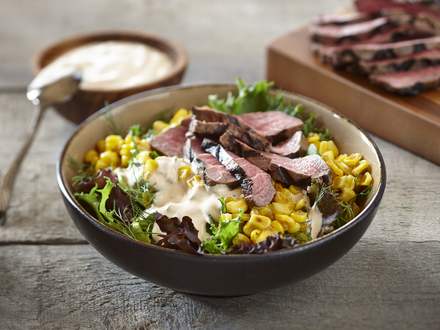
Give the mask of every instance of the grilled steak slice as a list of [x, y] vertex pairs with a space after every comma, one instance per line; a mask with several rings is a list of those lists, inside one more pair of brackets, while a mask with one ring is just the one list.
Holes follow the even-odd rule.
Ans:
[[440, 66], [434, 66], [412, 71], [404, 72], [389, 73], [370, 76], [370, 80], [374, 83], [379, 85], [390, 91], [403, 95], [415, 95], [425, 90], [440, 86]]
[[435, 50], [430, 50], [418, 53], [413, 55], [405, 56], [395, 59], [388, 60], [370, 61], [360, 61], [359, 66], [362, 72], [366, 74], [380, 74], [403, 71], [415, 70], [424, 68], [432, 66], [440, 65], [440, 48]]
[[208, 107], [194, 107], [193, 112], [195, 119], [209, 123], [219, 123], [227, 125], [227, 130], [233, 135], [247, 144], [253, 147], [258, 150], [265, 150], [269, 147], [270, 143], [265, 137], [259, 134], [253, 128], [242, 122], [238, 120], [238, 118], [234, 116], [217, 111]]
[[317, 25], [341, 25], [357, 23], [365, 21], [371, 18], [367, 14], [356, 12], [347, 12], [349, 13], [336, 14], [332, 14], [320, 15], [313, 23]]
[[379, 17], [370, 20], [357, 23], [337, 26], [331, 25], [323, 26], [313, 25], [309, 28], [312, 41], [320, 43], [333, 45], [340, 44], [347, 40], [351, 42], [358, 42], [369, 38], [373, 35], [380, 32], [393, 25], [387, 17]]
[[390, 12], [404, 12], [412, 15], [427, 14], [438, 17], [440, 17], [440, 8], [439, 4], [432, 0], [432, 4], [427, 3], [427, 1], [422, 2], [420, 1], [407, 1], [385, 0], [356, 0], [355, 5], [359, 12], [367, 14], [378, 14]]
[[423, 51], [440, 49], [440, 36], [427, 38], [410, 40], [392, 43], [379, 44], [375, 43], [359, 44], [352, 46], [328, 47], [324, 47], [317, 45], [313, 46], [315, 52], [318, 52], [323, 62], [332, 64], [335, 67], [343, 67], [347, 65], [351, 65], [356, 64], [360, 61], [373, 61], [400, 58], [398, 57], [414, 55]]
[[[241, 124], [252, 128], [258, 135], [263, 136], [273, 143], [278, 143], [291, 137], [294, 133], [302, 128], [303, 122], [299, 119], [279, 111], [268, 111], [266, 112], [256, 112], [243, 114], [237, 117], [240, 123]], [[249, 145], [254, 146], [243, 139], [242, 141]]]
[[296, 184], [301, 185], [308, 185], [312, 179], [326, 177], [330, 174], [329, 168], [322, 158], [316, 155], [293, 159], [267, 152], [262, 152], [254, 149], [226, 133], [221, 136], [220, 141], [225, 148], [244, 158], [261, 169], [271, 174], [272, 178], [286, 185]]
[[182, 157], [183, 153], [183, 146], [185, 142], [185, 135], [188, 129], [189, 119], [185, 119], [179, 126], [169, 128], [164, 131], [158, 135], [152, 138], [150, 142], [151, 146], [157, 151], [166, 156], [173, 156]]
[[322, 178], [326, 180], [330, 174], [330, 169], [322, 158], [317, 155], [311, 155], [299, 158], [292, 159], [274, 154], [266, 153], [266, 157], [271, 158], [271, 164], [270, 173], [274, 179], [283, 183], [286, 185], [294, 183], [295, 184], [305, 186], [310, 184], [311, 179]]
[[247, 160], [227, 151], [219, 144], [206, 138], [202, 141], [202, 148], [213, 156], [228, 169], [228, 170], [239, 182], [246, 199], [250, 203], [257, 206], [264, 206], [269, 204], [272, 200], [275, 194], [275, 192], [270, 175], [266, 173], [256, 166], [252, 164]]
[[202, 149], [201, 144], [201, 140], [198, 138], [192, 138], [186, 140], [184, 147], [184, 154], [185, 158], [191, 161], [197, 172], [203, 179], [206, 184], [210, 185], [221, 184], [225, 184], [229, 186], [235, 186], [239, 183], [220, 162], [213, 156]]
[[277, 154], [290, 158], [294, 158], [299, 156], [303, 156], [306, 154], [308, 147], [308, 142], [301, 131], [297, 131], [292, 137], [285, 141], [281, 143], [274, 146], [271, 146], [270, 151]]
[[192, 133], [197, 135], [208, 136], [212, 137], [219, 136], [226, 131], [227, 127], [227, 124], [220, 122], [209, 122], [198, 120], [194, 118], [193, 118], [190, 123], [188, 131]]

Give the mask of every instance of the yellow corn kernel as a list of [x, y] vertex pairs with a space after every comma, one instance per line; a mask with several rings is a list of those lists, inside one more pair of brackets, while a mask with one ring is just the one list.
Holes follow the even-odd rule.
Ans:
[[227, 221], [231, 221], [233, 219], [233, 215], [229, 213], [222, 213], [219, 218], [219, 221], [222, 222]]
[[115, 151], [119, 152], [120, 149], [124, 141], [122, 137], [118, 135], [110, 135], [105, 138], [105, 150], [110, 151]]
[[305, 198], [301, 198], [296, 204], [295, 206], [295, 210], [300, 210], [305, 208], [307, 204], [307, 202]]
[[345, 173], [343, 174], [351, 174], [352, 169], [342, 161], [334, 160], [336, 161], [334, 161], [339, 168]]
[[261, 230], [269, 228], [271, 223], [271, 219], [265, 216], [259, 215], [251, 215], [249, 221], [245, 224], [243, 228], [243, 232], [248, 235], [255, 229], [259, 229]]
[[319, 147], [320, 138], [319, 134], [314, 133], [310, 133], [307, 138], [307, 139], [310, 144], [314, 144], [318, 149]]
[[369, 167], [369, 162], [365, 160], [361, 160], [357, 166], [352, 170], [352, 174], [356, 176], [360, 175], [362, 172], [366, 171]]
[[242, 198], [234, 200], [227, 202], [226, 203], [226, 207], [227, 211], [231, 213], [235, 213], [246, 212], [248, 208], [246, 201]]
[[137, 146], [139, 150], [147, 151], [151, 151], [151, 146], [147, 140], [140, 140], [137, 142]]
[[130, 157], [126, 156], [127, 155], [122, 155], [121, 158], [121, 165], [122, 167], [126, 167], [128, 166], [130, 161]]
[[257, 243], [257, 241], [259, 237], [262, 232], [262, 231], [263, 230], [256, 229], [252, 230], [249, 236], [252, 242]]
[[105, 147], [105, 140], [102, 139], [98, 141], [96, 145], [98, 150], [98, 152], [102, 153], [103, 152], [106, 150]]
[[87, 151], [84, 157], [84, 161], [91, 164], [95, 164], [99, 158], [99, 156], [96, 150], [92, 149], [88, 151]]
[[158, 168], [158, 164], [156, 160], [152, 159], [148, 159], [145, 161], [144, 168], [144, 172], [146, 176], [147, 176], [153, 172]]
[[301, 190], [301, 189], [293, 185], [290, 185], [288, 189], [289, 189], [289, 191], [293, 194], [297, 194], [302, 191]]
[[108, 167], [110, 165], [108, 164], [104, 161], [102, 159], [98, 159], [96, 163], [95, 164], [95, 170], [98, 171], [102, 169], [104, 169]]
[[278, 214], [274, 216], [276, 217], [275, 218], [284, 228], [286, 230], [290, 233], [294, 233], [298, 231], [299, 231], [300, 227], [300, 223], [299, 225], [294, 219], [287, 215], [284, 215]]
[[119, 161], [119, 157], [117, 153], [113, 151], [104, 151], [104, 152], [100, 154], [100, 160], [101, 160], [107, 164], [107, 166], [115, 167], [118, 165]]
[[333, 183], [334, 184], [332, 184], [335, 189], [339, 189], [341, 190], [345, 189], [349, 189], [353, 190], [355, 186], [355, 178], [351, 175], [345, 175], [343, 176], [334, 178]]
[[135, 149], [135, 145], [132, 143], [125, 143], [121, 145], [119, 152], [121, 156], [124, 155], [131, 158], [132, 154]]
[[276, 192], [275, 196], [274, 201], [280, 203], [287, 203], [291, 202], [294, 198], [294, 194], [293, 194], [287, 189], [283, 188], [283, 190], [279, 191]]
[[359, 153], [353, 153], [344, 158], [343, 161], [346, 164], [351, 167], [353, 167], [357, 166], [359, 162], [362, 158], [362, 155]]
[[372, 183], [372, 179], [373, 181], [371, 174], [369, 172], [365, 172], [361, 178], [360, 181], [360, 185], [363, 186], [370, 186]]
[[338, 176], [342, 176], [344, 173], [336, 164], [333, 159], [330, 159], [326, 160], [327, 165], [330, 167], [334, 174]]
[[319, 147], [319, 154], [323, 155], [322, 154], [328, 151], [332, 151], [334, 157], [336, 157], [339, 155], [339, 151], [335, 144], [332, 140], [328, 140], [330, 141], [324, 141], [320, 142]]
[[275, 234], [271, 231], [269, 230], [262, 230], [260, 234], [256, 237], [255, 243], [259, 243], [264, 241], [269, 237], [274, 235]]
[[247, 236], [241, 233], [239, 233], [233, 238], [232, 242], [234, 246], [242, 245], [246, 245], [251, 243], [251, 242]]
[[269, 206], [265, 206], [263, 207], [256, 207], [252, 208], [251, 213], [251, 215], [262, 215], [271, 218], [273, 217], [273, 214], [271, 209]]
[[274, 187], [276, 191], [282, 191], [284, 188], [280, 183], [276, 182], [275, 181]]
[[356, 193], [351, 189], [344, 188], [342, 191], [341, 196], [340, 194], [340, 199], [345, 202], [349, 202], [351, 200], [356, 197]]
[[283, 226], [280, 222], [275, 220], [271, 222], [271, 229], [276, 232], [281, 234], [284, 233], [285, 230]]
[[347, 158], [347, 154], [341, 154], [337, 156], [336, 159], [338, 161], [343, 161]]
[[177, 171], [178, 177], [179, 179], [183, 181], [188, 179], [191, 177], [192, 173], [191, 167], [188, 165], [183, 165], [185, 166], [180, 166]]
[[184, 119], [189, 117], [190, 115], [191, 117], [191, 112], [186, 109], [182, 108], [178, 110], [177, 110], [175, 114], [173, 116], [170, 121], [170, 124], [176, 126], [180, 124]]
[[138, 153], [135, 158], [137, 159], [135, 160], [137, 160], [143, 164], [145, 164], [148, 159], [150, 159], [149, 155], [151, 154], [147, 151], [142, 151]]
[[158, 133], [159, 133], [169, 127], [169, 124], [168, 124], [163, 121], [158, 120], [154, 122], [152, 126], [154, 131]]
[[326, 151], [322, 154], [321, 155], [322, 159], [324, 159], [327, 163], [330, 160], [334, 160], [334, 156], [333, 151], [329, 150], [327, 151]]
[[280, 203], [274, 202], [270, 204], [272, 209], [272, 211], [275, 215], [278, 214], [289, 214], [294, 210], [295, 206], [295, 204], [293, 203]]
[[299, 223], [303, 223], [307, 221], [308, 216], [307, 212], [301, 211], [294, 211], [296, 212], [292, 212], [290, 216], [297, 222]]

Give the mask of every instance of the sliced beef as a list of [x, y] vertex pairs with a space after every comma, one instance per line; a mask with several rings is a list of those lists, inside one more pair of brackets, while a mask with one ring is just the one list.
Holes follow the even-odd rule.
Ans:
[[182, 157], [183, 153], [183, 147], [186, 138], [185, 135], [188, 129], [189, 123], [189, 119], [185, 119], [179, 126], [169, 128], [164, 131], [158, 135], [152, 138], [150, 142], [151, 146], [157, 151], [166, 156], [173, 156]]
[[225, 184], [229, 186], [237, 186], [238, 182], [220, 162], [213, 156], [202, 149], [201, 144], [201, 140], [198, 138], [192, 138], [186, 140], [184, 147], [184, 157], [190, 161], [196, 169], [198, 174], [202, 177], [205, 183], [209, 185], [221, 184]]
[[273, 153], [258, 151], [231, 136], [227, 132], [220, 137], [220, 142], [224, 148], [246, 159], [253, 164], [263, 170], [271, 174], [272, 178], [286, 185], [296, 184], [305, 186], [309, 184], [311, 179], [322, 178], [328, 178], [330, 171], [327, 165], [320, 156], [315, 155], [292, 159], [278, 155]]
[[290, 158], [294, 158], [300, 156], [304, 156], [307, 152], [308, 146], [308, 142], [304, 135], [301, 131], [297, 131], [292, 137], [285, 141], [281, 143], [274, 146], [271, 146], [270, 151], [277, 154]]
[[329, 47], [314, 45], [313, 50], [319, 54], [323, 62], [331, 64], [335, 67], [344, 67], [344, 66], [356, 64], [361, 61], [374, 61], [392, 59], [398, 58], [404, 56], [414, 55], [423, 51], [440, 49], [440, 36], [435, 37], [410, 40], [398, 42], [381, 44], [375, 43], [359, 44], [351, 46]]
[[367, 14], [380, 14], [392, 12], [402, 12], [407, 13], [412, 15], [427, 14], [435, 16], [440, 18], [440, 8], [439, 4], [434, 1], [430, 4], [425, 1], [412, 1], [390, 0], [356, 0], [355, 5], [359, 12]]
[[256, 166], [254, 165], [244, 158], [238, 156], [231, 152], [227, 151], [219, 144], [214, 141], [205, 138], [202, 143], [202, 148], [213, 156], [228, 169], [228, 170], [239, 182], [247, 201], [256, 206], [264, 206], [269, 204], [272, 200], [275, 194], [275, 189], [272, 183], [272, 179], [269, 174], [266, 173]]
[[362, 72], [366, 74], [379, 74], [403, 71], [415, 70], [424, 68], [432, 66], [440, 65], [440, 49], [436, 49], [434, 50], [430, 50], [418, 53], [413, 55], [405, 56], [395, 59], [388, 60], [370, 61], [360, 61], [359, 66]]
[[227, 123], [217, 122], [209, 122], [198, 120], [194, 118], [191, 121], [188, 131], [192, 133], [193, 134], [204, 136], [214, 137], [219, 136], [226, 131], [227, 127]]
[[320, 15], [314, 22], [314, 24], [319, 25], [343, 25], [357, 23], [368, 20], [372, 17], [364, 13], [356, 12], [348, 12], [346, 13], [336, 14], [332, 14]]
[[[277, 143], [289, 138], [297, 131], [302, 130], [303, 122], [299, 119], [279, 111], [268, 111], [264, 112], [255, 112], [243, 114], [237, 117], [241, 125], [245, 125], [253, 129], [257, 134], [266, 138], [273, 143]], [[248, 143], [244, 140], [242, 141], [252, 146], [254, 146]]]
[[440, 66], [434, 66], [412, 71], [404, 72], [389, 73], [370, 76], [370, 80], [374, 83], [379, 85], [390, 91], [403, 95], [415, 95], [425, 90], [440, 86]]
[[265, 136], [260, 134], [250, 126], [243, 122], [239, 121], [237, 117], [217, 111], [208, 107], [194, 107], [193, 112], [195, 119], [203, 122], [210, 123], [220, 123], [227, 126], [227, 130], [233, 135], [247, 144], [258, 150], [266, 150], [270, 146], [270, 142], [266, 138]]
[[323, 44], [334, 44], [332, 45], [340, 44], [347, 40], [352, 41], [357, 41], [358, 42], [372, 37], [373, 35], [393, 26], [389, 19], [385, 17], [379, 17], [370, 20], [357, 23], [336, 26], [332, 25], [323, 26], [317, 25], [312, 25], [310, 28], [311, 37], [313, 41]]
[[311, 155], [299, 158], [292, 159], [274, 154], [266, 153], [266, 157], [270, 158], [271, 164], [270, 173], [274, 179], [287, 185], [292, 183], [295, 184], [305, 186], [310, 184], [311, 179], [323, 178], [326, 182], [330, 174], [330, 169], [322, 158], [317, 155]]

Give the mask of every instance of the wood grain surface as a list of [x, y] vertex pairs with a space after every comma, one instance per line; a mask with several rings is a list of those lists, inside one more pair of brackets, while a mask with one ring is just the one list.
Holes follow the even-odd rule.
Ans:
[[[55, 179], [55, 164], [63, 143], [74, 130], [74, 126], [53, 112], [49, 112], [18, 178], [7, 225], [0, 229], [0, 329], [181, 329], [198, 328], [221, 329], [439, 329], [440, 322], [440, 167], [380, 139], [375, 139], [383, 153], [388, 171], [388, 185], [377, 216], [364, 237], [346, 256], [325, 271], [297, 284], [251, 296], [231, 299], [216, 299], [183, 295], [141, 280], [119, 269], [101, 256], [84, 241], [67, 215], [58, 192]], [[18, 145], [32, 109], [22, 92], [31, 77], [30, 58], [41, 46], [68, 35], [111, 28], [136, 29], [160, 33], [183, 43], [189, 51], [190, 67], [184, 82], [230, 81], [239, 76], [252, 80], [264, 78], [264, 46], [276, 37], [295, 27], [303, 24], [317, 14], [330, 11], [349, 2], [332, 0], [320, 2], [279, 0], [273, 1], [232, 0], [222, 1], [145, 1], [137, 0], [115, 1], [96, 0], [56, 1], [34, 1], [2, 0], [0, 16], [0, 152], [0, 169], [4, 169]]]

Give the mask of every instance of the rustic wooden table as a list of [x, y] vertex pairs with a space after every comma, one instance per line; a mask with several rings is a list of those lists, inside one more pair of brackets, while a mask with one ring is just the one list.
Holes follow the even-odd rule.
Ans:
[[[0, 329], [59, 328], [259, 328], [436, 329], [440, 329], [440, 167], [379, 139], [375, 139], [383, 152], [388, 172], [388, 186], [380, 209], [368, 232], [346, 256], [325, 271], [297, 284], [251, 296], [231, 299], [216, 299], [184, 295], [139, 279], [119, 269], [98, 254], [80, 235], [65, 211], [55, 181], [55, 165], [62, 145], [75, 127], [52, 112], [48, 114], [20, 174], [13, 197], [7, 226], [0, 228]], [[2, 0], [0, 18], [0, 169], [5, 169], [21, 140], [21, 136], [33, 107], [25, 100], [23, 91], [31, 77], [30, 62], [33, 54], [44, 45], [68, 35], [100, 29], [135, 29], [156, 32], [184, 43], [188, 49], [191, 63], [184, 82], [231, 81], [238, 75], [250, 81], [264, 78], [264, 46], [273, 38], [323, 12], [327, 12], [349, 1], [326, 0], [321, 2], [280, 0], [274, 1], [187, 1], [131, 0], [110, 2], [106, 0], [49, 1], [24, 2], [13, 0]]]

